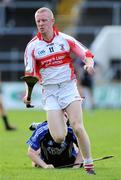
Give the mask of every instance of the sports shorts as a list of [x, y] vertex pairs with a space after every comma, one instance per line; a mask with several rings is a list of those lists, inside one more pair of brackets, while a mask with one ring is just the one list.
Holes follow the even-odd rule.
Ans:
[[43, 109], [46, 110], [59, 110], [64, 109], [70, 104], [75, 101], [80, 100], [82, 100], [82, 98], [81, 98], [77, 88], [77, 81], [75, 80], [71, 80], [69, 81], [64, 82], [57, 84], [51, 85], [47, 85], [43, 86], [42, 95], [42, 99]]

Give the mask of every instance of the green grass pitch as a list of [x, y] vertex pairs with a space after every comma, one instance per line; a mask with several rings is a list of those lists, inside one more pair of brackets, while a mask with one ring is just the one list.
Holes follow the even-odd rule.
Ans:
[[29, 109], [25, 111], [8, 111], [8, 115], [11, 122], [17, 126], [17, 132], [7, 132], [5, 131], [1, 120], [0, 125], [0, 180], [69, 180], [86, 180], [90, 179], [97, 180], [121, 180], [121, 173], [120, 175], [121, 168], [121, 110], [95, 110], [91, 112], [84, 111], [84, 123], [88, 133], [90, 137], [93, 157], [94, 158], [100, 157], [108, 155], [113, 155], [116, 157], [102, 161], [95, 162], [96, 176], [90, 176], [85, 173], [84, 169], [45, 169], [47, 170], [41, 169], [35, 169], [31, 167], [31, 162], [27, 155], [27, 147], [26, 142], [31, 134], [31, 132], [27, 129], [31, 122], [36, 121], [34, 122], [43, 121], [47, 118], [46, 117], [45, 113], [40, 111], [34, 111]]

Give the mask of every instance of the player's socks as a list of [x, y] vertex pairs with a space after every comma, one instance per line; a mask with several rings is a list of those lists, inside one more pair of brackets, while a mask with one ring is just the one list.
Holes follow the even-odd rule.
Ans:
[[97, 173], [95, 173], [93, 161], [90, 159], [86, 160], [84, 160], [84, 169], [86, 170], [87, 174], [91, 175], [95, 175]]
[[5, 127], [6, 130], [11, 131], [16, 130], [16, 128], [10, 125], [8, 121], [8, 119], [6, 115], [3, 115], [2, 117]]

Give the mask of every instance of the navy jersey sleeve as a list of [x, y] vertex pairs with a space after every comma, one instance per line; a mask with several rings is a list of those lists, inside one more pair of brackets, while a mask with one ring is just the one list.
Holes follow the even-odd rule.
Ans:
[[35, 150], [36, 152], [40, 147], [41, 149], [40, 144], [41, 141], [47, 133], [48, 132], [48, 128], [47, 123], [43, 122], [45, 123], [40, 124], [36, 130], [34, 131], [32, 135], [27, 142], [28, 145], [32, 147], [31, 148]]
[[76, 144], [78, 148], [78, 146], [77, 139], [71, 127], [68, 127], [68, 132], [71, 136], [71, 138], [72, 142]]

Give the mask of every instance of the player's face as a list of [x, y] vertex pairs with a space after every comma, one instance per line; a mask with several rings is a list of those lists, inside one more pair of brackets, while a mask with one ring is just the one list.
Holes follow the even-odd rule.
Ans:
[[45, 12], [39, 12], [35, 17], [36, 24], [39, 32], [43, 34], [47, 34], [51, 29], [52, 31], [53, 23], [54, 25], [54, 20], [48, 12], [44, 11]]

